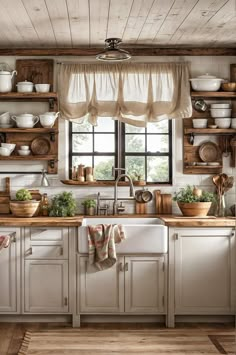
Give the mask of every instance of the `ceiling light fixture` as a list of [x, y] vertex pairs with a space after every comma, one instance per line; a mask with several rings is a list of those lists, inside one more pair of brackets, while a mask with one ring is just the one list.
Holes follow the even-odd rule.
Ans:
[[106, 44], [105, 50], [97, 55], [96, 58], [97, 60], [106, 61], [122, 61], [130, 59], [131, 57], [130, 53], [127, 51], [119, 48], [119, 46], [122, 41], [120, 38], [109, 38], [105, 40], [105, 46]]

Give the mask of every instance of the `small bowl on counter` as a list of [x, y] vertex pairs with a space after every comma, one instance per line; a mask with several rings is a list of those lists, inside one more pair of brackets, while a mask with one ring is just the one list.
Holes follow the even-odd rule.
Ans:
[[193, 90], [198, 91], [218, 91], [220, 88], [223, 79], [218, 78], [215, 76], [207, 74], [203, 75], [201, 75], [195, 78], [190, 79], [191, 85]]
[[207, 126], [208, 119], [192, 119], [193, 124], [193, 128], [206, 128]]

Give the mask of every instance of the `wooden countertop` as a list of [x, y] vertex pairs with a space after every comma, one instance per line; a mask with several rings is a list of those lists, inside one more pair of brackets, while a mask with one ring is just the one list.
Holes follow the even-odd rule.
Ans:
[[159, 215], [158, 218], [159, 218], [163, 221], [166, 226], [173, 227], [236, 227], [236, 218], [234, 217], [220, 217], [222, 218], [210, 216], [206, 218], [192, 217], [186, 217], [179, 215], [173, 215], [165, 216]]
[[20, 227], [35, 226], [39, 226], [72, 227], [77, 227], [81, 226], [83, 220], [83, 216], [67, 217], [42, 217], [44, 216], [27, 218], [16, 217], [9, 215], [1, 215], [0, 218], [0, 226], [4, 226], [8, 227], [11, 226]]

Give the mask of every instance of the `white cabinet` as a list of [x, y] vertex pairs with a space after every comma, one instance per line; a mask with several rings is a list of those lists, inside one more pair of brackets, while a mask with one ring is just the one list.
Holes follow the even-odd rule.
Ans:
[[235, 286], [235, 234], [232, 228], [182, 228], [175, 229], [171, 236], [174, 240], [174, 257], [175, 263], [174, 267], [175, 273], [174, 281], [175, 305], [175, 315], [189, 314], [193, 315], [208, 314], [212, 314], [216, 315], [223, 314], [234, 314]]
[[164, 308], [165, 272], [164, 270], [165, 260], [164, 256], [136, 256], [119, 256], [116, 264], [112, 267], [103, 271], [99, 271], [88, 263], [88, 256], [78, 256], [77, 271], [78, 283], [78, 292], [77, 313], [107, 313], [146, 314], [164, 314], [165, 310]]
[[19, 302], [17, 302], [18, 298], [17, 296], [19, 292], [20, 270], [19, 248], [20, 240], [20, 229], [12, 227], [9, 228], [5, 227], [0, 227], [0, 236], [10, 235], [11, 239], [10, 245], [6, 248], [0, 250], [0, 314], [15, 313], [19, 313]]
[[24, 238], [24, 284], [23, 309], [25, 313], [69, 313], [69, 296], [68, 254], [69, 228], [40, 227], [42, 228], [26, 228]]

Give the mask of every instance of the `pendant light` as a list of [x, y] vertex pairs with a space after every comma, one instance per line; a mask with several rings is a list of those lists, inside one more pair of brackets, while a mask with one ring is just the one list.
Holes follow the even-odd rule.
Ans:
[[130, 59], [131, 57], [130, 53], [127, 51], [119, 48], [119, 46], [122, 41], [120, 38], [109, 38], [105, 40], [105, 50], [97, 55], [96, 58], [97, 60], [106, 61], [124, 61]]

